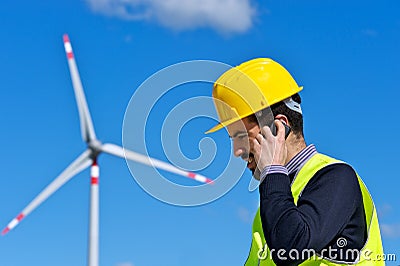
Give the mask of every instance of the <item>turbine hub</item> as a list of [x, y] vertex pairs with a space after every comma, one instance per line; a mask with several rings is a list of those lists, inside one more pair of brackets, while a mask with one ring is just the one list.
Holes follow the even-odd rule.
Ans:
[[93, 140], [92, 140], [88, 143], [88, 147], [91, 151], [92, 153], [92, 157], [97, 157], [102, 151], [101, 146], [102, 148], [102, 144], [99, 140], [95, 139]]

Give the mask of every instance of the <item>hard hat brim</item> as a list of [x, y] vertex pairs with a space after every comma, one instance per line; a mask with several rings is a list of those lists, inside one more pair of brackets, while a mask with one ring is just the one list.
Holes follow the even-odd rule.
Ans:
[[241, 118], [240, 117], [236, 117], [234, 118], [233, 118], [229, 120], [222, 122], [218, 123], [218, 124], [207, 131], [204, 133], [207, 134], [212, 133], [217, 131], [223, 128], [228, 126], [229, 125], [230, 125], [235, 122], [241, 120]]

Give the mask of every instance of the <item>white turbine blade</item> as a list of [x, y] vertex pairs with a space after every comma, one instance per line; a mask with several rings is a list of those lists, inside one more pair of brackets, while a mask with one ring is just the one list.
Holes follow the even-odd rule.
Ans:
[[73, 162], [53, 181], [32, 201], [27, 205], [17, 217], [12, 220], [2, 232], [2, 235], [6, 234], [7, 232], [11, 230], [24, 218], [55, 192], [56, 191], [74, 176], [80, 172], [85, 169], [91, 164], [92, 160], [90, 157], [91, 152], [88, 150], [83, 153]]
[[92, 121], [84, 93], [77, 66], [75, 60], [71, 44], [69, 38], [67, 34], [63, 35], [65, 51], [67, 56], [69, 68], [74, 90], [79, 112], [82, 137], [86, 143], [96, 138]]
[[154, 167], [173, 173], [186, 177], [190, 178], [203, 183], [214, 183], [211, 179], [196, 173], [185, 171], [174, 166], [168, 163], [134, 152], [113, 144], [102, 144], [102, 151], [119, 157], [125, 158], [129, 160], [135, 161], [146, 165]]

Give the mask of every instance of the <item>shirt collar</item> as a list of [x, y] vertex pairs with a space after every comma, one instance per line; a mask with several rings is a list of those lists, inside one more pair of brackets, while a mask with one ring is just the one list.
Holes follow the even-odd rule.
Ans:
[[305, 148], [295, 155], [285, 166], [287, 169], [289, 174], [291, 174], [297, 172], [302, 165], [307, 161], [315, 154], [318, 153], [314, 144], [310, 144]]

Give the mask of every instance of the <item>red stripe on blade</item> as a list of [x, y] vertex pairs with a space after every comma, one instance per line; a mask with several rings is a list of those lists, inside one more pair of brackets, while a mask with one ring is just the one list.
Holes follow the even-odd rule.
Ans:
[[3, 235], [7, 234], [10, 230], [7, 226], [2, 232], [2, 236]]
[[196, 175], [197, 174], [195, 174], [191, 172], [188, 173], [188, 177], [189, 177], [194, 179]]
[[24, 218], [24, 214], [20, 213], [16, 218], [19, 222], [20, 221]]
[[210, 179], [207, 178], [206, 181], [206, 183], [210, 184], [214, 184], [214, 181]]
[[66, 42], [70, 42], [69, 39], [68, 35], [66, 34], [63, 35], [63, 40], [66, 44]]

